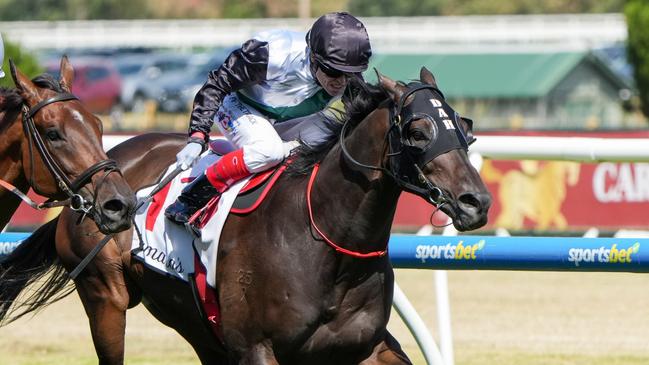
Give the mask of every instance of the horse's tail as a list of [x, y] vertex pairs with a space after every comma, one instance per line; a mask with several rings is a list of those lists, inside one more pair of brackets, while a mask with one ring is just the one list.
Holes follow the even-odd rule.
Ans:
[[[74, 291], [74, 286], [68, 285], [69, 279], [66, 271], [59, 261], [55, 247], [55, 235], [58, 217], [42, 226], [20, 244], [11, 254], [0, 261], [0, 326], [10, 323], [27, 314], [59, 300]], [[37, 287], [22, 296], [19, 301], [16, 300], [21, 292], [28, 286], [38, 281]]]

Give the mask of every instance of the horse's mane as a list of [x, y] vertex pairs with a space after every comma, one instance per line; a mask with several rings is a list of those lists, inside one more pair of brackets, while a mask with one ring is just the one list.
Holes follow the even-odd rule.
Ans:
[[343, 95], [342, 100], [344, 111], [335, 116], [336, 122], [327, 124], [329, 131], [329, 137], [321, 143], [316, 145], [301, 144], [292, 154], [293, 161], [288, 165], [287, 172], [292, 175], [301, 175], [308, 174], [316, 163], [321, 162], [329, 151], [338, 143], [340, 132], [344, 123], [349, 122], [352, 129], [357, 126], [360, 122], [383, 102], [388, 98], [387, 93], [379, 86], [366, 83], [363, 80], [352, 78], [349, 83]]
[[22, 98], [16, 89], [12, 88], [0, 87], [0, 111], [4, 112], [10, 110], [16, 109], [18, 107], [22, 104]]
[[[1, 130], [7, 127], [9, 123], [13, 122], [14, 113], [10, 111], [16, 111], [22, 104], [24, 100], [16, 88], [12, 88], [0, 87], [0, 115], [3, 119], [0, 119], [0, 130]], [[38, 87], [52, 90], [61, 93], [64, 91], [60, 83], [52, 76], [48, 74], [42, 74], [31, 80]]]

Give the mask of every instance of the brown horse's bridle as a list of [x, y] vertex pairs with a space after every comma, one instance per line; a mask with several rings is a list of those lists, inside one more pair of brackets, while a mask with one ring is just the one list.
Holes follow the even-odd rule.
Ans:
[[[410, 179], [418, 182], [417, 186], [397, 171], [397, 165], [393, 162], [388, 168], [381, 166], [374, 166], [361, 163], [352, 157], [345, 144], [345, 139], [349, 125], [349, 120], [343, 124], [339, 137], [340, 146], [345, 160], [357, 167], [371, 170], [380, 171], [391, 178], [402, 189], [423, 197], [438, 207], [450, 201], [449, 195], [431, 182], [425, 175], [422, 170], [423, 165], [431, 159], [420, 161], [404, 142], [404, 129], [412, 120], [401, 115], [406, 101], [410, 95], [423, 90], [432, 90], [442, 95], [441, 91], [434, 86], [426, 84], [418, 84], [408, 87], [407, 91], [401, 96], [399, 102], [390, 107], [389, 127], [385, 139], [388, 144], [388, 156], [392, 161], [401, 157], [405, 159], [417, 174], [416, 179]], [[431, 142], [423, 152], [427, 152], [435, 147]], [[425, 113], [418, 113], [424, 116], [433, 120], [431, 116]]]
[[34, 189], [35, 185], [34, 176], [34, 157], [33, 148], [35, 146], [44, 164], [55, 180], [58, 187], [61, 191], [67, 195], [68, 199], [59, 202], [55, 202], [50, 200], [38, 206], [40, 208], [47, 208], [55, 206], [69, 206], [72, 210], [82, 212], [84, 215], [90, 213], [94, 206], [94, 200], [89, 202], [78, 193], [81, 188], [86, 185], [94, 175], [101, 171], [105, 172], [104, 179], [110, 172], [119, 171], [116, 161], [111, 159], [102, 160], [94, 164], [84, 171], [75, 179], [71, 181], [46, 147], [41, 135], [37, 131], [33, 118], [36, 113], [43, 108], [48, 105], [58, 102], [73, 100], [79, 100], [76, 96], [70, 93], [61, 93], [39, 102], [30, 108], [23, 103], [22, 110], [22, 120], [24, 133], [28, 140], [30, 164], [31, 164], [31, 173], [29, 178], [30, 184]]

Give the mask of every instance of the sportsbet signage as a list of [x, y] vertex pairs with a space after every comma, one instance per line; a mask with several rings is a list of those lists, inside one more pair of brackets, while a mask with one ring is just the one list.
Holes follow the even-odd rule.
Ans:
[[501, 237], [479, 236], [430, 236], [392, 235], [390, 242], [390, 256], [395, 267], [441, 269], [458, 269], [517, 270], [586, 271], [606, 271], [649, 272], [649, 239], [585, 238], [563, 237]]
[[568, 261], [573, 263], [578, 266], [582, 263], [632, 263], [634, 255], [639, 253], [640, 247], [640, 242], [636, 242], [630, 247], [620, 249], [617, 244], [613, 244], [610, 248], [601, 245], [599, 248], [571, 248], [568, 252]]

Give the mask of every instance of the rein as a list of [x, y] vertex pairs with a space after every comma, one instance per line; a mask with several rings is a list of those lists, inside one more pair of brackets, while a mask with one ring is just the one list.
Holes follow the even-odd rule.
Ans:
[[322, 239], [336, 251], [357, 258], [366, 258], [381, 257], [386, 255], [387, 249], [365, 253], [362, 253], [346, 249], [335, 243], [326, 235], [322, 232], [316, 224], [313, 215], [313, 211], [311, 201], [311, 195], [313, 184], [319, 168], [319, 164], [315, 164], [310, 177], [307, 188], [307, 204], [310, 222], [315, 231], [322, 237]]
[[94, 200], [89, 202], [79, 194], [79, 190], [89, 182], [94, 175], [103, 170], [105, 173], [102, 183], [108, 174], [114, 171], [119, 171], [116, 161], [109, 159], [99, 161], [88, 168], [72, 181], [66, 175], [60, 165], [48, 150], [42, 138], [38, 132], [33, 118], [36, 113], [46, 106], [58, 102], [73, 100], [79, 100], [76, 96], [70, 93], [61, 93], [39, 102], [31, 108], [22, 103], [22, 123], [24, 133], [28, 140], [29, 156], [31, 167], [31, 171], [29, 179], [30, 186], [36, 190], [34, 167], [34, 148], [36, 149], [47, 169], [54, 179], [58, 187], [68, 198], [62, 201], [55, 201], [51, 199], [41, 204], [36, 203], [11, 184], [1, 179], [0, 184], [35, 209], [43, 209], [60, 206], [68, 206], [74, 211], [79, 211], [83, 213], [83, 217], [94, 209]]
[[[433, 86], [424, 84], [412, 87], [404, 93], [395, 107], [390, 109], [390, 126], [385, 138], [388, 142], [390, 150], [388, 155], [391, 159], [404, 154], [412, 164], [417, 174], [418, 181], [424, 185], [424, 187], [417, 186], [401, 178], [398, 173], [396, 163], [390, 164], [390, 171], [382, 166], [374, 166], [361, 163], [352, 157], [345, 144], [345, 139], [349, 125], [349, 120], [344, 123], [339, 136], [339, 141], [343, 155], [346, 161], [355, 166], [363, 168], [382, 172], [394, 180], [397, 185], [403, 189], [425, 197], [432, 203], [439, 206], [449, 201], [446, 195], [440, 188], [436, 186], [426, 177], [421, 168], [415, 161], [409, 150], [404, 148], [403, 139], [404, 141], [403, 129], [412, 119], [402, 122], [402, 118], [401, 114], [405, 103], [409, 96], [421, 90], [433, 90], [443, 95], [440, 90]], [[400, 150], [393, 152], [393, 140], [400, 144]]]
[[[412, 166], [417, 175], [417, 180], [423, 186], [418, 186], [402, 178], [399, 173], [397, 160], [390, 164], [390, 169], [380, 166], [374, 166], [361, 163], [352, 157], [345, 144], [345, 138], [350, 124], [348, 119], [342, 126], [339, 137], [339, 142], [344, 159], [353, 166], [381, 172], [390, 177], [401, 189], [409, 191], [425, 197], [437, 207], [431, 218], [445, 204], [447, 204], [450, 200], [446, 193], [427, 178], [421, 169], [424, 165], [441, 153], [434, 143], [430, 143], [426, 149], [413, 153], [405, 142], [404, 130], [415, 117], [435, 118], [426, 113], [413, 113], [404, 110], [408, 97], [421, 90], [429, 90], [439, 94], [443, 99], [443, 93], [433, 85], [421, 84], [408, 87], [407, 91], [403, 93], [398, 103], [390, 109], [390, 124], [384, 140], [388, 143], [388, 158], [395, 159], [400, 156], [405, 156]], [[321, 236], [324, 241], [336, 251], [357, 258], [367, 258], [380, 257], [386, 255], [387, 249], [365, 253], [349, 250], [334, 242], [316, 225], [313, 215], [313, 211], [311, 203], [311, 194], [313, 185], [320, 164], [315, 164], [307, 186], [307, 204], [310, 223], [314, 230]], [[465, 145], [460, 142], [459, 146], [466, 149]], [[465, 143], [466, 143], [466, 136], [462, 135]], [[405, 112], [406, 116], [402, 116]]]
[[[114, 234], [110, 234], [103, 237], [103, 238], [82, 260], [69, 275], [69, 279], [75, 280], [90, 262], [101, 250], [114, 236]], [[170, 174], [159, 182], [147, 196], [139, 200], [134, 211], [138, 211], [142, 206], [150, 201], [153, 197], [156, 194], [174, 179], [179, 174], [184, 170], [178, 165]], [[133, 216], [133, 226], [139, 238], [141, 246], [143, 242], [140, 232], [135, 224]]]

